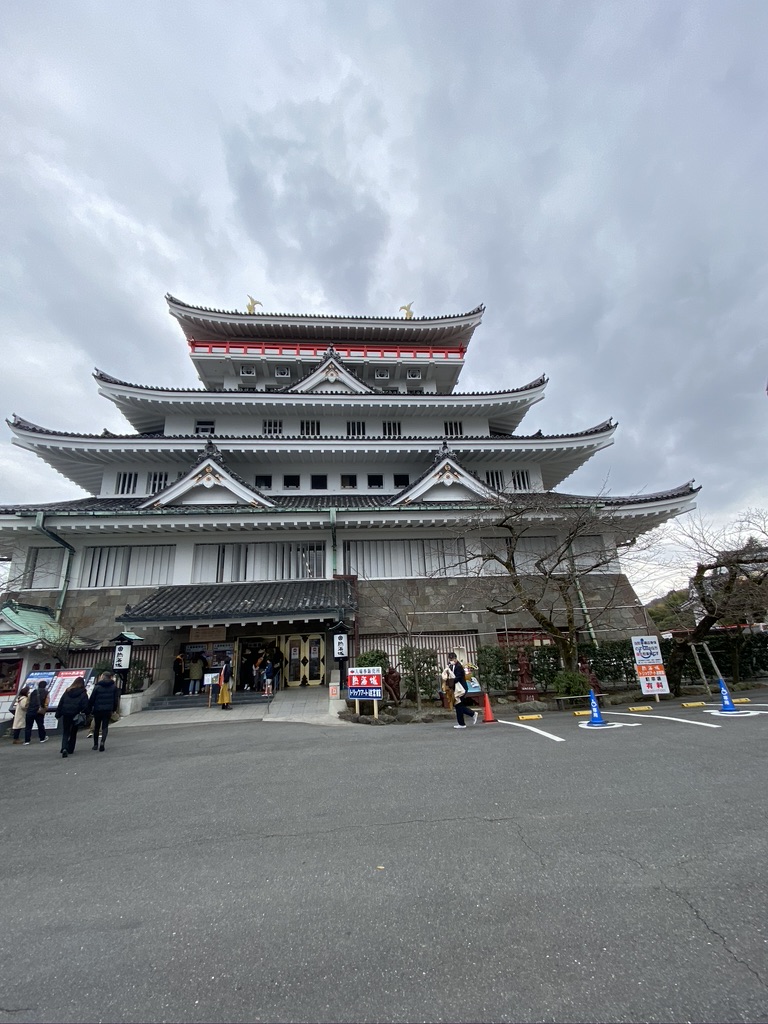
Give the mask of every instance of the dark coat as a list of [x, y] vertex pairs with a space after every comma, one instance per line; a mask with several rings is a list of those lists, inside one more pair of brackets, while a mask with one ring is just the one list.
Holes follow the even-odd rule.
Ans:
[[26, 713], [30, 717], [34, 715], [43, 714], [45, 709], [43, 705], [47, 706], [49, 697], [47, 689], [41, 691], [39, 687], [35, 687], [29, 694], [29, 700]]
[[466, 676], [464, 668], [460, 662], [456, 661], [451, 666], [453, 673], [455, 682], [459, 682], [466, 688]]
[[95, 684], [89, 700], [88, 707], [89, 713], [103, 713], [116, 711], [119, 706], [119, 691], [113, 680], [98, 680]]
[[83, 689], [75, 692], [66, 691], [62, 696], [59, 701], [56, 713], [56, 718], [67, 717], [73, 717], [78, 713], [87, 711], [89, 704], [89, 700], [87, 692]]

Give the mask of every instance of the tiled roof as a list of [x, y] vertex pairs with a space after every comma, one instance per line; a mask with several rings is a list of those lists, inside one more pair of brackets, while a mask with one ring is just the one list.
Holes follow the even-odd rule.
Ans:
[[240, 310], [225, 310], [208, 307], [191, 305], [168, 293], [165, 297], [167, 302], [183, 308], [193, 314], [201, 314], [212, 313], [219, 316], [242, 317], [246, 315], [255, 320], [261, 317], [311, 321], [322, 320], [333, 322], [341, 320], [346, 321], [374, 321], [384, 323], [394, 322], [410, 326], [415, 322], [429, 323], [462, 318], [484, 313], [485, 307], [483, 303], [465, 313], [451, 314], [427, 317], [419, 317], [415, 316], [410, 319], [402, 317], [363, 316], [357, 315], [303, 314], [271, 313], [264, 311], [252, 314], [245, 314]]
[[[217, 444], [228, 441], [270, 441], [278, 445], [285, 442], [314, 442], [320, 444], [326, 441], [345, 441], [351, 445], [394, 440], [382, 435], [368, 435], [357, 438], [351, 438], [341, 434], [312, 437], [302, 435], [226, 434], [203, 435], [197, 434], [176, 434], [168, 435], [155, 432], [146, 433], [118, 434], [110, 433], [98, 435], [51, 430], [22, 419], [14, 414], [9, 425], [29, 432], [51, 437], [58, 437], [89, 441], [98, 440], [132, 442], [147, 440], [180, 441], [190, 441], [199, 444], [203, 436], [214, 437]], [[570, 433], [548, 435], [538, 431], [531, 435], [498, 433], [473, 435], [467, 434], [451, 438], [452, 445], [459, 448], [463, 442], [508, 440], [515, 441], [576, 439], [600, 434], [616, 428], [617, 423], [610, 419], [592, 427]], [[419, 441], [428, 444], [441, 444], [445, 437], [441, 434], [432, 436], [420, 435], [397, 437], [397, 441]]]
[[213, 623], [223, 621], [244, 621], [334, 616], [357, 609], [353, 587], [349, 580], [302, 580], [298, 581], [266, 583], [203, 584], [162, 587], [117, 618], [120, 622], [131, 623], [171, 622], [176, 623]]
[[[132, 383], [114, 377], [95, 368], [93, 375], [95, 379], [108, 383], [137, 390], [157, 392], [164, 395], [223, 396], [239, 396], [243, 401], [255, 396], [273, 399], [277, 395], [291, 394], [296, 381], [272, 391], [245, 391], [229, 389], [173, 388]], [[538, 388], [548, 382], [547, 375], [543, 374], [534, 380], [518, 387], [495, 391], [460, 392], [454, 391], [449, 395], [433, 393], [415, 395], [402, 392], [395, 394], [372, 390], [373, 397], [381, 394], [382, 400], [403, 399], [413, 401], [432, 399], [444, 402], [451, 399], [495, 397], [520, 393]], [[324, 391], [317, 397], [326, 398], [329, 393]], [[316, 367], [300, 379], [304, 379], [317, 369]], [[338, 392], [341, 396], [346, 396], [348, 392]], [[355, 375], [347, 366], [347, 371]], [[308, 397], [302, 393], [301, 398]]]
[[5, 622], [12, 627], [12, 631], [0, 632], [0, 649], [8, 649], [29, 646], [36, 643], [44, 643], [56, 645], [66, 642], [70, 647], [77, 648], [92, 647], [96, 642], [77, 635], [68, 635], [66, 630], [55, 621], [52, 611], [46, 607], [24, 604], [9, 598], [0, 609], [0, 615]]
[[[389, 507], [394, 495], [349, 494], [299, 495], [270, 495], [276, 506], [271, 509], [255, 509], [252, 505], [238, 504], [168, 506], [139, 510], [139, 506], [147, 501], [146, 497], [117, 497], [105, 498], [91, 497], [45, 504], [0, 506], [0, 514], [7, 515], [18, 513], [32, 515], [38, 511], [54, 514], [133, 513], [143, 516], [165, 515], [170, 516], [211, 514], [254, 515], [307, 510], [344, 509], [381, 509]], [[516, 492], [505, 495], [500, 499], [512, 506], [541, 508], [584, 503], [612, 506], [635, 505], [683, 497], [699, 492], [693, 480], [675, 488], [655, 493], [621, 496], [575, 495], [557, 491], [537, 492]], [[414, 502], [407, 507], [411, 510], [418, 507], [437, 508], [440, 502]], [[445, 502], [456, 510], [456, 502]]]

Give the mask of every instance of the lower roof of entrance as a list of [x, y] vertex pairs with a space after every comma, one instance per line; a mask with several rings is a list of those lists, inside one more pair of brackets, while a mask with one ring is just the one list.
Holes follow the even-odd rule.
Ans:
[[214, 625], [301, 623], [312, 620], [331, 618], [334, 622], [355, 611], [357, 604], [352, 584], [346, 579], [277, 582], [218, 584], [198, 584], [161, 587], [134, 607], [128, 606], [118, 622], [172, 627], [197, 624]]

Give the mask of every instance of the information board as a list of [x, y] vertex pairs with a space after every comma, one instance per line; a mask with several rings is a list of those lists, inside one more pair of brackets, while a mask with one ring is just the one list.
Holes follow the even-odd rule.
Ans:
[[670, 692], [661, 654], [659, 639], [655, 636], [637, 636], [631, 638], [636, 667], [636, 671], [643, 695], [667, 694]]
[[362, 700], [383, 700], [382, 671], [381, 667], [352, 668], [348, 673], [347, 682], [348, 686], [347, 695], [349, 699]]

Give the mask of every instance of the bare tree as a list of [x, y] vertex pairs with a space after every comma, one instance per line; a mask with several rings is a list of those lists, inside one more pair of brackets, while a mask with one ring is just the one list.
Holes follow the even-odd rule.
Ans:
[[745, 625], [764, 620], [768, 609], [768, 510], [748, 509], [724, 526], [718, 527], [700, 515], [678, 525], [678, 536], [689, 570], [689, 603], [694, 613], [695, 625], [673, 639], [672, 652], [666, 664], [671, 693], [680, 695], [683, 673], [692, 645], [705, 640], [715, 626], [722, 624]]
[[641, 566], [654, 541], [636, 542], [637, 523], [621, 516], [620, 506], [603, 497], [583, 498], [546, 493], [530, 493], [510, 496], [465, 521], [462, 528], [467, 539], [467, 566], [486, 592], [492, 595], [487, 607], [490, 612], [505, 617], [523, 612], [554, 641], [565, 669], [578, 670], [578, 639], [586, 634], [597, 643], [598, 633], [616, 607], [632, 599], [635, 611], [640, 606], [628, 585], [618, 555], [632, 551], [635, 564]]

